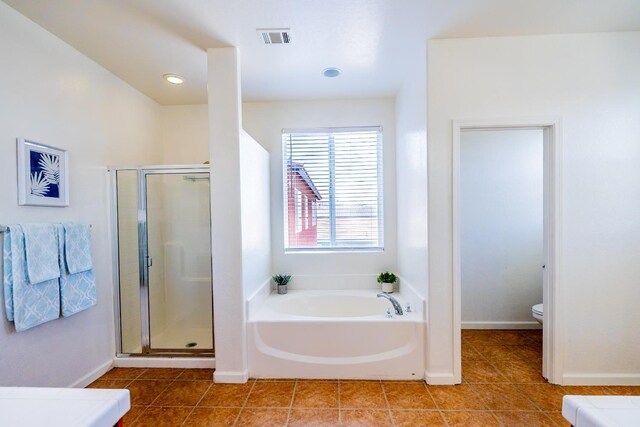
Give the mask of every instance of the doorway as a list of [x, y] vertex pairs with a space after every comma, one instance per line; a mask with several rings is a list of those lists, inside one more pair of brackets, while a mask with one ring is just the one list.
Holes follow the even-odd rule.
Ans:
[[[518, 344], [532, 344], [527, 348], [517, 348], [528, 358], [536, 349], [535, 342], [543, 342], [539, 354], [541, 358], [540, 374], [551, 382], [559, 382], [554, 375], [554, 351], [558, 351], [554, 326], [557, 316], [553, 302], [557, 289], [555, 285], [557, 220], [558, 121], [530, 120], [514, 122], [453, 122], [453, 198], [452, 203], [453, 225], [454, 327], [454, 374], [458, 383], [462, 380], [462, 328], [485, 330], [478, 334], [485, 343], [507, 338]], [[544, 309], [541, 340], [532, 330], [538, 326], [530, 308], [542, 302]], [[530, 330], [520, 333], [506, 333], [505, 329]], [[491, 337], [487, 330], [502, 329]], [[486, 163], [497, 162], [492, 166]]]
[[112, 168], [114, 233], [117, 286], [117, 352], [119, 356], [212, 356], [214, 352], [213, 339], [210, 210], [209, 168], [205, 165], [195, 166], [120, 168]]

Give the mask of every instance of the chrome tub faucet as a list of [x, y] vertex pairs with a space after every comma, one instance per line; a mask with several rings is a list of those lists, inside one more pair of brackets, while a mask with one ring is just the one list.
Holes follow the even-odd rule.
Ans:
[[401, 316], [403, 315], [403, 311], [401, 306], [399, 302], [393, 297], [387, 294], [383, 293], [379, 293], [378, 292], [377, 297], [381, 297], [387, 299], [393, 306], [396, 315]]

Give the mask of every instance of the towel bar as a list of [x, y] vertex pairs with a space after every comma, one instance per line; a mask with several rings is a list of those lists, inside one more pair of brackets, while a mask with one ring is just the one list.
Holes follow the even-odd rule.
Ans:
[[[8, 226], [2, 225], [0, 225], [0, 234], [5, 232], [8, 231]], [[92, 226], [93, 225], [89, 224], [89, 227], [92, 228]]]

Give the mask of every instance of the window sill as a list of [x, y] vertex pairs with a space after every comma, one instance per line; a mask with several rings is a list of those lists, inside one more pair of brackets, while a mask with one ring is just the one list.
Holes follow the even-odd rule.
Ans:
[[311, 248], [307, 248], [285, 249], [284, 251], [285, 255], [310, 254], [349, 254], [372, 253], [384, 253], [384, 247], [379, 247], [377, 248]]

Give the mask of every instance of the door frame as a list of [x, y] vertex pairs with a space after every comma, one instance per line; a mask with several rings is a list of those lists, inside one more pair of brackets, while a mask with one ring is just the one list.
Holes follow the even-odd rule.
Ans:
[[543, 338], [543, 359], [542, 374], [550, 383], [561, 384], [563, 372], [563, 361], [562, 312], [559, 308], [560, 296], [560, 285], [561, 221], [562, 217], [561, 200], [561, 118], [536, 118], [489, 120], [452, 120], [452, 256], [453, 294], [453, 362], [455, 383], [460, 383], [462, 371], [461, 362], [461, 264], [460, 207], [460, 148], [461, 132], [471, 130], [543, 129], [544, 144], [544, 239], [543, 301], [544, 307]]
[[[196, 164], [194, 165], [174, 165], [130, 166], [109, 167], [111, 190], [111, 216], [114, 283], [114, 300], [116, 343], [116, 357], [139, 356], [159, 356], [212, 357], [215, 353], [215, 334], [213, 326], [213, 286], [211, 303], [212, 313], [212, 337], [213, 349], [151, 349], [150, 341], [149, 294], [148, 253], [146, 179], [147, 175], [205, 173], [210, 174], [209, 164]], [[118, 202], [117, 173], [121, 170], [137, 171], [138, 241], [141, 333], [141, 353], [122, 353], [122, 330], [120, 306], [120, 287], [118, 217]]]

